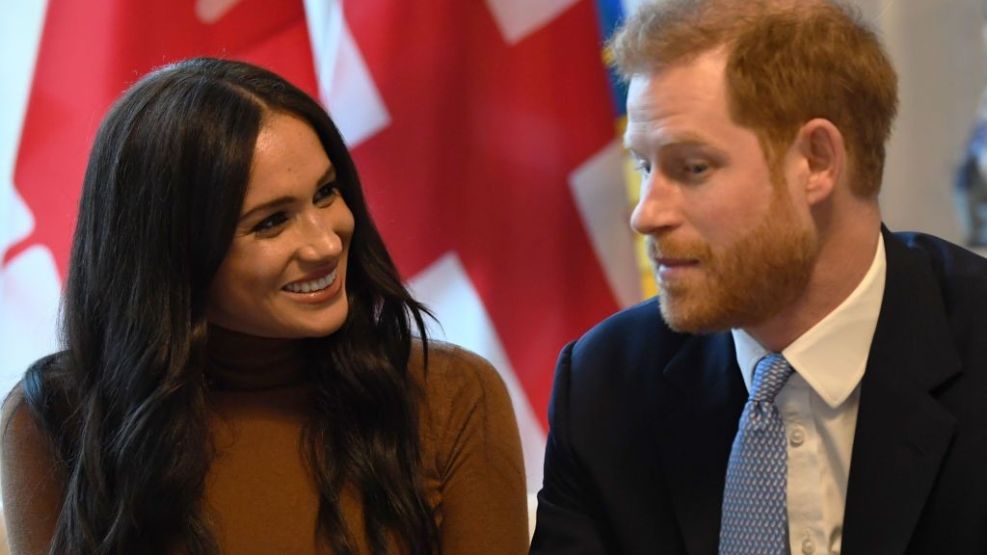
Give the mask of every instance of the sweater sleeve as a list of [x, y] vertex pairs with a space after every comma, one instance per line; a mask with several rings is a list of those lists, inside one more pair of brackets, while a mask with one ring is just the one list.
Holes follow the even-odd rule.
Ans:
[[524, 466], [518, 430], [510, 398], [504, 383], [494, 368], [483, 358], [458, 348], [437, 344], [437, 348], [431, 349], [426, 391], [436, 470], [441, 492], [439, 533], [444, 555], [484, 553], [512, 555], [527, 553], [529, 536]]
[[11, 555], [24, 555], [47, 554], [60, 510], [63, 490], [63, 482], [50, 440], [39, 427], [24, 400], [21, 386], [17, 385], [4, 403], [2, 411], [0, 447], [0, 481], [2, 488], [3, 510], [8, 536]]

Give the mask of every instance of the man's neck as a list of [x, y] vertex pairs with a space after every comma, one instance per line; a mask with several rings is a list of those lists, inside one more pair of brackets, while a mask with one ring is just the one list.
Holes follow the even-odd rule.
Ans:
[[876, 208], [871, 214], [859, 214], [855, 221], [835, 222], [820, 232], [820, 251], [808, 284], [802, 294], [792, 303], [777, 314], [760, 324], [743, 329], [771, 352], [780, 352], [839, 306], [858, 286], [873, 262], [880, 233], [880, 215]]

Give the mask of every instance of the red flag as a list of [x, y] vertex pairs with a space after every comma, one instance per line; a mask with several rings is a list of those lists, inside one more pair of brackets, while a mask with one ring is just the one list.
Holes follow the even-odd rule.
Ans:
[[614, 123], [592, 2], [580, 1], [521, 37], [508, 36], [492, 5], [498, 2], [363, 0], [344, 3], [346, 17], [390, 117], [390, 125], [357, 146], [354, 153], [375, 218], [404, 276], [412, 277], [450, 251], [458, 256], [477, 291], [536, 413], [544, 419], [555, 359], [561, 346], [619, 307], [589, 240], [570, 190], [570, 174], [614, 140]]
[[76, 0], [50, 0], [15, 169], [15, 186], [37, 220], [32, 234], [3, 253], [4, 264], [35, 243], [47, 246], [54, 256], [59, 271], [64, 277], [83, 173], [91, 144], [101, 118], [112, 102], [131, 84], [152, 68], [183, 58], [206, 55], [241, 59], [264, 65], [281, 74], [313, 95], [317, 92], [302, 0], [265, 1], [261, 0], [208, 0], [176, 2], [167, 0], [103, 0], [83, 3]]

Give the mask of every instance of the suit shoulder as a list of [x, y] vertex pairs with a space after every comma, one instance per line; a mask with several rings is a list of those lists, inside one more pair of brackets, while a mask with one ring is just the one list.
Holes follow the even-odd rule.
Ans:
[[937, 237], [921, 233], [908, 232], [894, 234], [913, 255], [923, 258], [937, 280], [947, 311], [976, 312], [982, 314], [987, 308], [987, 259], [967, 249]]
[[647, 361], [650, 366], [668, 360], [683, 342], [693, 336], [672, 331], [663, 320], [655, 297], [616, 313], [599, 323], [572, 344], [562, 355], [568, 355], [574, 368], [607, 368], [612, 370], [616, 368], [630, 369], [637, 368], [642, 361]]
[[973, 252], [944, 240], [930, 235], [919, 233], [896, 233], [889, 249], [889, 273], [891, 270], [891, 248], [898, 252], [904, 249], [908, 256], [897, 255], [896, 260], [908, 262], [896, 266], [896, 270], [919, 275], [927, 275], [929, 281], [919, 281], [913, 274], [908, 282], [921, 284], [908, 292], [927, 303], [931, 302], [945, 317], [952, 339], [961, 353], [978, 350], [987, 335], [987, 321], [984, 317], [987, 312], [987, 260]]
[[648, 327], [655, 329], [662, 328], [667, 328], [662, 320], [657, 297], [652, 297], [637, 304], [621, 310], [601, 321], [584, 334], [581, 340], [592, 338], [596, 336], [620, 334]]
[[910, 252], [926, 257], [932, 266], [933, 270], [940, 279], [970, 281], [982, 287], [987, 289], [987, 259], [980, 255], [968, 249], [932, 235], [914, 232], [894, 233], [895, 238], [901, 241]]

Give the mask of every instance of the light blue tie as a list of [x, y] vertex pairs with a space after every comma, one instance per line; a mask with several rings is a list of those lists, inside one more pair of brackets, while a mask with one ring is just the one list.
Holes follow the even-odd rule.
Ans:
[[782, 355], [774, 353], [763, 357], [755, 367], [750, 396], [744, 408], [730, 455], [727, 471], [722, 510], [719, 551], [720, 555], [771, 555], [788, 553], [786, 495], [787, 473], [787, 452], [784, 425], [774, 401], [776, 396], [792, 373], [792, 368]]

